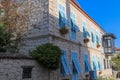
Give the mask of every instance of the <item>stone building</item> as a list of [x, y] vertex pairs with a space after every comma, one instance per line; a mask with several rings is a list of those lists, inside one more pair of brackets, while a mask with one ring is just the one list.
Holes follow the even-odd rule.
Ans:
[[[96, 77], [102, 76], [106, 78], [110, 78], [112, 75], [112, 70], [110, 66], [109, 55], [106, 56], [105, 52], [104, 54], [104, 48], [102, 44], [103, 42], [103, 35], [106, 35], [107, 33], [104, 29], [100, 27], [100, 25], [95, 22], [77, 3], [73, 0], [28, 0], [30, 6], [40, 6], [41, 8], [42, 9], [37, 9], [32, 13], [33, 17], [30, 18], [29, 27], [28, 25], [29, 32], [24, 39], [23, 42], [26, 45], [21, 48], [20, 49], [20, 54], [11, 54], [13, 55], [5, 54], [7, 55], [1, 54], [0, 57], [0, 80], [82, 80], [89, 76], [88, 74], [91, 74], [91, 80], [98, 78]], [[29, 53], [30, 52], [43, 43], [52, 43], [55, 45], [59, 46], [64, 53], [62, 61], [62, 68], [56, 71], [49, 71], [40, 66], [34, 59], [29, 56], [28, 57]], [[65, 28], [70, 31], [66, 34], [59, 31], [63, 28]]]

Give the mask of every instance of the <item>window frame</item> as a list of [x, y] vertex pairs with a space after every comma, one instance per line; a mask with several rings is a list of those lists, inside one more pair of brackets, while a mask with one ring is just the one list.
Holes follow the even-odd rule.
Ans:
[[22, 66], [22, 79], [28, 79], [32, 78], [32, 71], [34, 66]]

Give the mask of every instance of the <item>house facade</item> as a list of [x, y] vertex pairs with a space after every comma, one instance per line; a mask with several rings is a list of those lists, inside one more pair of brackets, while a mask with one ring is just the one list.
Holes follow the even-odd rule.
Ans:
[[[7, 70], [3, 72], [2, 73], [2, 77], [0, 74], [0, 78], [4, 80], [9, 80], [7, 79], [16, 80], [81, 80], [85, 79], [90, 76], [92, 76], [91, 79], [95, 79], [99, 77], [100, 76], [102, 76], [108, 79], [108, 78], [112, 77], [112, 70], [110, 64], [110, 59], [108, 55], [107, 58], [104, 52], [104, 48], [102, 44], [103, 35], [107, 35], [107, 32], [102, 28], [74, 1], [76, 0], [28, 0], [30, 6], [38, 6], [41, 8], [35, 9], [35, 12], [31, 12], [34, 16], [31, 17], [28, 25], [29, 32], [24, 39], [23, 42], [26, 45], [21, 47], [20, 50], [21, 55], [25, 55], [26, 56], [33, 50], [38, 46], [45, 43], [53, 43], [53, 44], [58, 46], [62, 50], [63, 54], [61, 58], [61, 68], [55, 71], [49, 71], [41, 67], [35, 60], [30, 57], [23, 57], [25, 56], [17, 57], [20, 55], [16, 55], [13, 57], [9, 56], [5, 57], [1, 56], [1, 61], [0, 66], [2, 65], [6, 67], [2, 67], [0, 71], [3, 70]], [[66, 33], [60, 31], [64, 29], [68, 30], [67, 31]], [[30, 75], [25, 75], [28, 74]], [[7, 75], [8, 77], [5, 76]]]

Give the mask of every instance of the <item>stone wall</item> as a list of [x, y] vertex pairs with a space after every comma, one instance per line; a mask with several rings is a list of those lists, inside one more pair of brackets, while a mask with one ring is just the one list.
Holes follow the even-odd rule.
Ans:
[[[28, 2], [24, 2], [24, 5], [27, 4], [27, 6], [23, 6], [23, 10], [25, 7], [28, 8], [29, 18], [27, 25], [28, 26], [27, 28], [27, 32], [22, 43], [24, 45], [20, 46], [20, 53], [28, 54], [30, 51], [34, 49], [39, 45], [43, 43], [47, 43], [48, 41], [48, 39], [49, 37], [45, 35], [48, 35], [49, 31], [48, 28], [49, 30], [49, 23], [48, 25], [49, 21], [49, 1], [47, 0], [25, 0]], [[16, 0], [19, 1], [23, 1], [21, 0]]]
[[[0, 59], [0, 80], [50, 80], [50, 75], [48, 71], [48, 70], [45, 69], [40, 66], [35, 60], [31, 59]], [[23, 71], [23, 67], [22, 69], [23, 66], [32, 67], [30, 66], [34, 67], [32, 69], [32, 78], [24, 79], [22, 77]]]

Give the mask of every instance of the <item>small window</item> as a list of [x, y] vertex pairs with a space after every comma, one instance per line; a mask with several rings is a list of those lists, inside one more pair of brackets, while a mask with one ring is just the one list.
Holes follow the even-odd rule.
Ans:
[[23, 67], [23, 71], [22, 76], [23, 79], [32, 78], [31, 74], [32, 72], [32, 68], [34, 67]]

